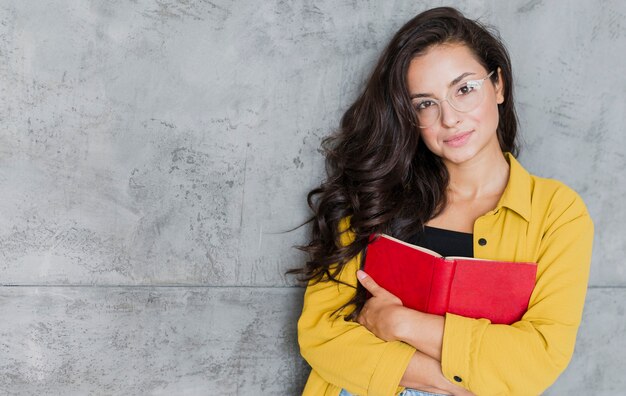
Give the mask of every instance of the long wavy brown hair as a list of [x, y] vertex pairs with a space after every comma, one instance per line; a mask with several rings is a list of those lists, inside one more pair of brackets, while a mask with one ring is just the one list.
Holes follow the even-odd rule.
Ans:
[[[517, 118], [514, 106], [511, 62], [506, 49], [495, 30], [465, 17], [455, 8], [441, 7], [422, 12], [407, 23], [396, 33], [382, 54], [363, 91], [342, 117], [339, 130], [322, 141], [322, 147], [325, 154], [327, 178], [321, 185], [308, 193], [307, 201], [314, 215], [302, 225], [312, 223], [310, 243], [296, 247], [308, 253], [310, 258], [303, 268], [287, 271], [299, 275], [302, 282], [340, 281], [336, 278], [347, 262], [366, 249], [370, 235], [377, 233], [385, 233], [400, 239], [406, 239], [423, 228], [425, 223], [442, 211], [446, 204], [445, 192], [448, 185], [449, 175], [441, 159], [429, 151], [421, 140], [416, 115], [410, 99], [406, 81], [407, 71], [411, 60], [423, 54], [431, 47], [441, 44], [462, 44], [468, 47], [486, 70], [501, 69], [505, 92], [504, 102], [498, 106], [499, 118], [497, 134], [502, 151], [507, 151], [517, 155], [518, 147], [516, 142]], [[354, 319], [365, 302], [366, 291], [359, 284], [351, 301], [339, 309], [356, 306], [347, 319]], [[350, 231], [354, 233], [354, 242], [344, 247], [340, 242], [339, 222], [350, 216]], [[493, 73], [492, 81], [497, 82], [498, 73]]]

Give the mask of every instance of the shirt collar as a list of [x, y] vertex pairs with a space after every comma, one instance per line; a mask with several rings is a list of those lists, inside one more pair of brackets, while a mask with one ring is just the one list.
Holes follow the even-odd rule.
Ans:
[[510, 166], [509, 179], [505, 190], [498, 203], [497, 208], [505, 207], [514, 211], [524, 218], [526, 221], [530, 221], [531, 205], [531, 176], [520, 164], [511, 153], [507, 152], [505, 156]]

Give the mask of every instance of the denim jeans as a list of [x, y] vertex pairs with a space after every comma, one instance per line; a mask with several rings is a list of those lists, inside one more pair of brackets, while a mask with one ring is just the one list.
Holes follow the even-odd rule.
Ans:
[[[401, 396], [439, 396], [442, 394], [436, 394], [428, 392], [412, 389], [407, 388], [402, 392], [398, 395]], [[339, 395], [340, 396], [356, 396], [343, 389]]]

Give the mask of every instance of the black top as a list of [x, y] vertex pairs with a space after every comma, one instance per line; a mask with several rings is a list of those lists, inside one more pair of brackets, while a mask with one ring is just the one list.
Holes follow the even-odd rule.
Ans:
[[424, 232], [419, 232], [411, 237], [406, 242], [432, 250], [440, 254], [445, 257], [452, 256], [473, 257], [473, 234], [425, 226]]

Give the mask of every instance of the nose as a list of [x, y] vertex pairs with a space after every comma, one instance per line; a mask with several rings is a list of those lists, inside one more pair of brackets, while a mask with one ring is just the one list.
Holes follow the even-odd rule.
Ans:
[[447, 99], [440, 102], [440, 110], [441, 114], [440, 114], [443, 125], [447, 127], [452, 127], [459, 123], [460, 119], [459, 114], [450, 104]]

